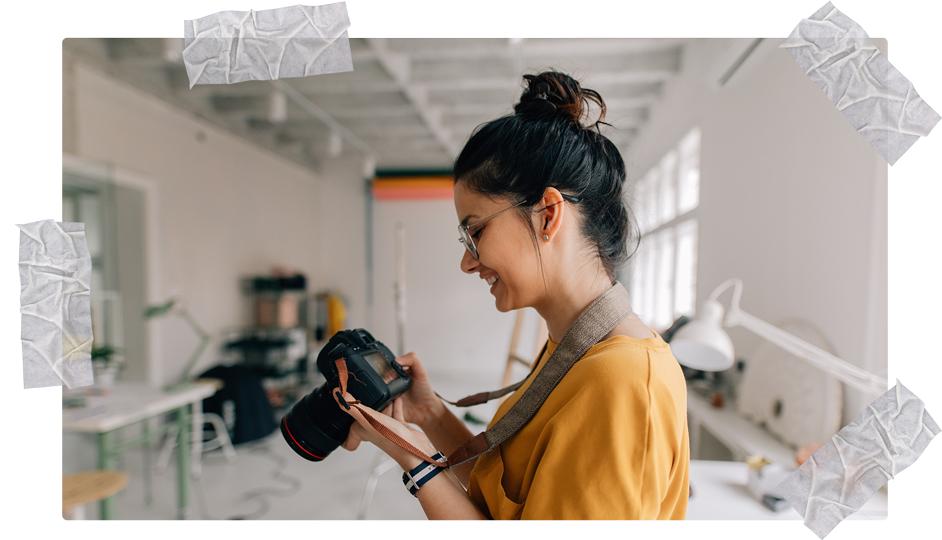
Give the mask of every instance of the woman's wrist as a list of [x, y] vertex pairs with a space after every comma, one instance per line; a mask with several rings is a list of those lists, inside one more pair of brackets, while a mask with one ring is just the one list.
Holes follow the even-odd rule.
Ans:
[[423, 419], [418, 425], [424, 432], [428, 433], [431, 427], [433, 430], [435, 426], [441, 425], [442, 416], [448, 412], [444, 404], [441, 400], [436, 400]]
[[396, 460], [399, 466], [405, 471], [409, 471], [413, 469], [425, 461], [411, 454], [407, 455], [403, 456]]

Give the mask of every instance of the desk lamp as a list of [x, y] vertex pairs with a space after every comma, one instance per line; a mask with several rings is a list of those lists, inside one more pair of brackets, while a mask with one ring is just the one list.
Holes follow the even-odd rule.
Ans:
[[166, 391], [171, 392], [182, 389], [190, 384], [190, 372], [193, 368], [208, 344], [210, 337], [195, 321], [183, 307], [177, 307], [174, 311], [174, 307], [177, 303], [177, 299], [172, 299], [163, 304], [147, 306], [144, 315], [146, 319], [150, 319], [162, 316], [173, 311], [182, 318], [184, 319], [200, 338], [200, 343], [194, 351], [186, 365], [179, 381], [171, 384], [165, 387]]
[[[739, 305], [742, 289], [742, 279], [734, 278], [723, 283], [712, 292], [694, 319], [677, 330], [670, 342], [671, 349], [676, 359], [684, 366], [704, 371], [720, 371], [730, 368], [734, 361], [732, 342], [722, 327], [741, 326], [806, 361], [845, 383], [869, 394], [881, 395], [889, 389], [887, 379], [865, 371], [786, 332], [777, 327], [743, 311]], [[724, 308], [717, 300], [718, 296], [731, 286], [735, 286], [731, 308], [724, 321]]]

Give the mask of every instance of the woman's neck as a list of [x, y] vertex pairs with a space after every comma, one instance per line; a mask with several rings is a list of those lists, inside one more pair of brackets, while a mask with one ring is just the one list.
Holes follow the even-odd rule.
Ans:
[[586, 308], [602, 294], [612, 286], [607, 274], [602, 274], [593, 279], [571, 280], [561, 280], [547, 286], [547, 291], [540, 303], [534, 306], [536, 310], [546, 322], [550, 339], [555, 343], [559, 343], [565, 333]]

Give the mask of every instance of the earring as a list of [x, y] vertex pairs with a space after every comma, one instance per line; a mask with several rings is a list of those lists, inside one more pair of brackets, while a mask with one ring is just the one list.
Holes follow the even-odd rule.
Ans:
[[545, 241], [549, 241], [549, 236], [545, 234], [544, 233], [543, 238]]

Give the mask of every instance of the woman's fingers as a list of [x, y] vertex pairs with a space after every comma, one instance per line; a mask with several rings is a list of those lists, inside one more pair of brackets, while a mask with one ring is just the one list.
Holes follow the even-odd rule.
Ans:
[[357, 423], [351, 425], [347, 438], [341, 445], [345, 450], [352, 451], [356, 450], [363, 439], [362, 435], [362, 427]]
[[411, 351], [402, 357], [395, 359], [399, 364], [410, 369], [410, 376], [414, 377], [425, 378], [425, 371], [416, 354]]
[[403, 423], [407, 423], [404, 417], [402, 399], [397, 397], [392, 404], [392, 417], [397, 420]]

